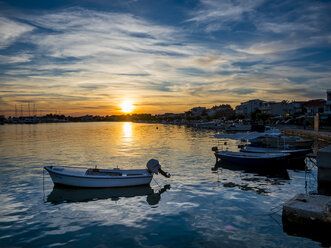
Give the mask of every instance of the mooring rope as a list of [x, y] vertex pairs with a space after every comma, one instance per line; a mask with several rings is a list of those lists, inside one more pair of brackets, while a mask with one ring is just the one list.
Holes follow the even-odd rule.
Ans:
[[158, 185], [159, 189], [161, 189], [161, 187], [154, 178], [153, 176], [153, 178], [154, 182]]
[[305, 193], [307, 194], [311, 193], [307, 190], [314, 191], [312, 190], [316, 190], [317, 180], [316, 176], [314, 176], [313, 171], [314, 167], [317, 167], [316, 162], [311, 158], [306, 158], [305, 161]]
[[270, 212], [269, 215], [276, 214], [277, 212], [277, 215], [279, 211], [282, 210], [282, 206], [284, 205], [284, 201], [283, 203], [279, 203], [279, 204], [271, 208], [270, 210], [271, 214]]
[[43, 174], [43, 202], [45, 203], [46, 202], [45, 198], [45, 194], [44, 183], [44, 170], [46, 169], [42, 168]]

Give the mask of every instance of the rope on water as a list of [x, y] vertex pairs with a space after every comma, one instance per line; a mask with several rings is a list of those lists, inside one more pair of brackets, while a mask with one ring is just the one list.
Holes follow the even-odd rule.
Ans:
[[158, 185], [159, 189], [161, 189], [161, 187], [154, 178], [153, 176], [153, 178], [154, 182]]
[[271, 215], [277, 213], [277, 215], [279, 211], [282, 210], [282, 207], [284, 203], [282, 203], [280, 204], [275, 206], [270, 209], [270, 212], [272, 212], [268, 215]]
[[280, 213], [279, 213], [282, 209], [282, 207], [284, 203], [280, 203], [282, 204], [279, 204], [275, 206], [270, 209], [270, 213], [268, 214], [270, 218], [274, 221], [281, 227], [282, 227], [282, 224], [278, 221], [276, 216], [280, 216], [281, 218], [282, 214]]

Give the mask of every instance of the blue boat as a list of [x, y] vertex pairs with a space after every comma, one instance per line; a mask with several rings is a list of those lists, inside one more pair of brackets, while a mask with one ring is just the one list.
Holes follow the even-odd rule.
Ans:
[[226, 161], [232, 163], [243, 165], [258, 166], [275, 165], [282, 166], [286, 164], [281, 162], [286, 162], [290, 155], [289, 153], [264, 153], [242, 152], [222, 151], [218, 151], [220, 152], [215, 152], [216, 159]]
[[282, 153], [282, 154], [286, 153], [290, 154], [289, 159], [292, 160], [304, 160], [307, 154], [313, 151], [309, 148], [303, 149], [280, 149], [276, 148], [260, 147], [256, 147], [248, 145], [245, 148], [240, 150], [241, 152], [252, 153]]

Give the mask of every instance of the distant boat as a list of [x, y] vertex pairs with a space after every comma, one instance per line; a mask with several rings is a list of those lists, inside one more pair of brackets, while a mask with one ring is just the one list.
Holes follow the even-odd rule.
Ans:
[[62, 185], [75, 187], [94, 188], [119, 187], [123, 187], [143, 185], [149, 185], [153, 177], [153, 174], [158, 174], [159, 171], [161, 175], [166, 177], [170, 177], [170, 174], [163, 171], [158, 161], [152, 158], [147, 164], [147, 169], [143, 169], [123, 170], [117, 168], [111, 169], [84, 168], [74, 167], [52, 166], [47, 166], [43, 168], [47, 170], [52, 180], [55, 185]]
[[197, 128], [208, 129], [217, 128], [219, 127], [217, 122], [213, 121], [209, 122], [199, 122], [192, 125]]
[[260, 166], [268, 166], [278, 164], [276, 165], [283, 166], [280, 162], [286, 161], [290, 155], [291, 154], [285, 153], [258, 153], [240, 152], [222, 151], [218, 151], [220, 152], [215, 152], [216, 159], [218, 160], [218, 159], [232, 163], [243, 165]]
[[240, 123], [233, 123], [230, 125], [225, 127], [225, 130], [228, 131], [232, 132], [236, 132], [251, 131], [252, 127], [251, 125], [248, 125]]
[[266, 137], [278, 137], [282, 135], [282, 132], [278, 129], [272, 128], [268, 126], [266, 126], [264, 132], [247, 132], [227, 133], [222, 133], [214, 135], [215, 138], [223, 139], [226, 138], [236, 140], [250, 140], [258, 138], [263, 139]]

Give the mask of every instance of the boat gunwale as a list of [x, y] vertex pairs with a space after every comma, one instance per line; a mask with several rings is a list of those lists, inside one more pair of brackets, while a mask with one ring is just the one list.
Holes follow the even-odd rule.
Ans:
[[[312, 150], [311, 148], [297, 149], [285, 149], [271, 148], [257, 147], [251, 146], [247, 146], [249, 147], [248, 151], [246, 148], [240, 150], [240, 152], [253, 153], [282, 153], [280, 154], [287, 153], [291, 154], [296, 153], [301, 153], [308, 152]], [[264, 148], [267, 151], [263, 151]], [[255, 148], [259, 148], [257, 149], [254, 151]], [[270, 152], [268, 151], [269, 149], [270, 151]], [[263, 149], [260, 149], [261, 148]]]
[[[54, 174], [64, 176], [77, 178], [92, 179], [127, 179], [142, 178], [153, 177], [153, 175], [152, 173], [146, 174], [141, 174], [141, 176], [133, 175], [135, 176], [128, 176], [130, 175], [122, 176], [124, 175], [118, 176], [102, 176], [84, 175], [77, 175], [67, 174], [56, 171], [55, 171], [49, 166], [45, 166], [44, 169], [49, 172]], [[66, 167], [61, 167], [64, 168]], [[147, 169], [146, 171], [148, 172]]]
[[[259, 159], [263, 160], [276, 159], [280, 159], [287, 158], [291, 155], [288, 153], [268, 153], [275, 155], [272, 157], [260, 156], [256, 156], [250, 155], [254, 153], [253, 152], [249, 152], [249, 154], [235, 154], [236, 152], [230, 152], [233, 154], [224, 154], [224, 152], [216, 152], [215, 155], [217, 157], [225, 156], [226, 157], [232, 157], [242, 159]], [[256, 153], [258, 154], [265, 155], [265, 153]], [[237, 152], [239, 153], [241, 153], [242, 152]]]
[[79, 188], [86, 189], [99, 189], [116, 188], [129, 188], [138, 186], [146, 186], [151, 184], [149, 183], [139, 184], [124, 186], [96, 186], [98, 187], [92, 186], [94, 187], [86, 186], [79, 186], [71, 184], [57, 183], [59, 182], [55, 183], [53, 182], [56, 187], [70, 188], [81, 189]]

